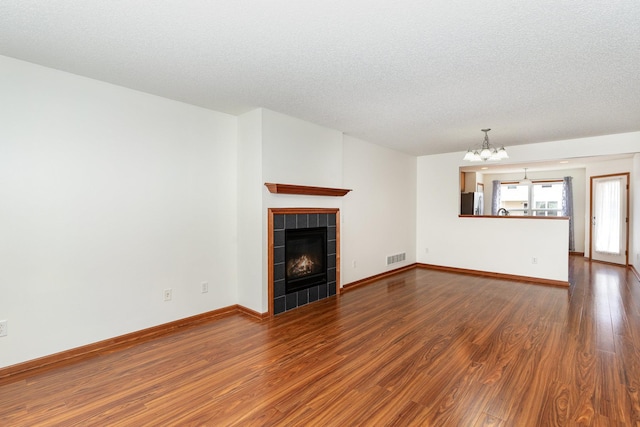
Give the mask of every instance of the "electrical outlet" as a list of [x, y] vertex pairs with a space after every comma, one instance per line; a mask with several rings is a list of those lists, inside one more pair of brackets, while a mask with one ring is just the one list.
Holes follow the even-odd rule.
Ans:
[[201, 285], [201, 293], [207, 293], [209, 289], [209, 285], [208, 282], [202, 282]]
[[8, 335], [8, 320], [0, 320], [0, 337], [3, 337]]
[[536, 264], [538, 263], [538, 259], [535, 257], [533, 257], [532, 260], [532, 264]]
[[172, 299], [172, 289], [166, 289], [163, 291], [164, 301], [171, 301]]

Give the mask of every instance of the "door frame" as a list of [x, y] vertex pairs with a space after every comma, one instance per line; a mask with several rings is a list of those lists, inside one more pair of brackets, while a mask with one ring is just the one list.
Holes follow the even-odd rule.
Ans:
[[629, 206], [630, 182], [630, 172], [623, 172], [617, 173], [603, 175], [593, 176], [590, 177], [589, 215], [589, 261], [593, 261], [593, 233], [594, 229], [593, 220], [593, 203], [594, 179], [597, 179], [613, 177], [626, 177], [626, 182], [625, 195], [626, 201], [625, 224], [625, 232], [626, 236], [625, 249], [625, 267], [629, 267], [629, 220], [630, 210]]

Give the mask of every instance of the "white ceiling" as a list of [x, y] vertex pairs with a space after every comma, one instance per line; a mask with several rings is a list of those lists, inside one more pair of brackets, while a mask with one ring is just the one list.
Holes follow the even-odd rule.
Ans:
[[634, 131], [640, 130], [640, 0], [547, 0], [525, 1], [503, 0], [339, 0], [310, 1], [306, 0], [174, 0], [1, 0], [0, 5], [0, 54], [236, 115], [260, 106], [342, 131], [346, 134], [416, 155], [460, 151], [482, 141], [481, 128], [491, 127], [490, 140], [495, 145], [512, 145]]

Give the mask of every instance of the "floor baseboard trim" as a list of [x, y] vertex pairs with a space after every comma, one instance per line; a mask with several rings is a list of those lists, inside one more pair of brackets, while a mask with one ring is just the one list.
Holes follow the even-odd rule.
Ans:
[[632, 272], [635, 276], [638, 281], [640, 282], [640, 272], [636, 269], [634, 265], [630, 264], [628, 267]]
[[[9, 380], [17, 380], [31, 375], [78, 361], [120, 348], [140, 343], [169, 333], [181, 328], [185, 328], [234, 314], [243, 314], [258, 320], [263, 320], [269, 318], [269, 313], [261, 313], [237, 304], [211, 311], [105, 340], [24, 362], [0, 369], [0, 383]], [[403, 272], [418, 268], [428, 269], [486, 277], [560, 287], [569, 287], [569, 282], [558, 281], [525, 276], [521, 276], [419, 263], [409, 265], [375, 275], [344, 285], [340, 290], [340, 294], [354, 289]], [[629, 266], [636, 276], [640, 281], [640, 275], [634, 267]]]
[[231, 315], [242, 313], [258, 319], [264, 319], [265, 315], [239, 305], [234, 305], [181, 319], [90, 344], [13, 365], [0, 369], [0, 382], [17, 380], [31, 375], [108, 352], [147, 341], [180, 329], [193, 326]]
[[516, 281], [542, 285], [560, 287], [566, 288], [570, 286], [569, 282], [538, 278], [527, 276], [511, 275], [507, 274], [451, 267], [419, 263], [415, 263], [410, 265], [369, 277], [344, 285], [341, 289], [341, 294], [359, 287], [367, 285], [381, 279], [392, 276], [396, 274], [418, 268], [437, 270], [460, 274], [473, 275], [483, 277], [487, 277], [505, 280]]
[[614, 266], [629, 268], [632, 265], [630, 264], [620, 264], [612, 262], [605, 261], [594, 259], [584, 258], [588, 261], [594, 263], [604, 264]]
[[262, 320], [266, 319], [270, 317], [268, 312], [266, 313], [260, 313], [256, 311], [250, 309], [241, 305], [236, 305], [236, 308], [239, 313], [245, 314], [249, 316], [259, 320]]
[[343, 285], [340, 292], [341, 294], [354, 289], [361, 286], [367, 285], [378, 280], [406, 271], [408, 271], [416, 268], [417, 264], [413, 264], [385, 272], [372, 276]]
[[429, 264], [418, 263], [416, 267], [426, 269], [437, 270], [461, 274], [473, 275], [477, 276], [494, 278], [504, 280], [516, 281], [549, 286], [568, 288], [571, 284], [567, 281], [562, 281], [524, 276], [514, 275], [476, 270], [442, 266]]

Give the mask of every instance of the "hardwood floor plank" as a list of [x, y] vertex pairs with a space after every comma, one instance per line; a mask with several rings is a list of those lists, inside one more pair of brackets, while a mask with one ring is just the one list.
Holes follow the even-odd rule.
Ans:
[[60, 425], [105, 426], [209, 425], [240, 426], [334, 426], [357, 425], [404, 426], [557, 426], [640, 425], [640, 283], [620, 267], [593, 263], [571, 256], [571, 287], [564, 289], [422, 269], [406, 271], [263, 321], [240, 315], [224, 317], [148, 341], [12, 381], [0, 381], [0, 425], [13, 427]]
[[478, 417], [476, 421], [473, 425], [473, 427], [500, 427], [505, 425], [503, 420], [493, 416], [486, 413], [481, 413]]
[[[553, 381], [547, 388], [539, 414], [536, 423], [531, 425], [558, 426], [565, 426], [570, 425], [570, 415], [572, 411], [571, 404], [571, 387], [558, 381]], [[581, 418], [578, 422], [582, 425], [591, 425], [592, 416], [588, 418]]]
[[610, 420], [617, 420], [625, 423], [629, 422], [625, 409], [626, 397], [624, 393], [624, 386], [620, 383], [618, 374], [617, 361], [613, 353], [597, 351], [597, 369], [596, 374], [598, 379], [594, 397], [594, 405], [598, 414], [600, 414]]
[[623, 392], [626, 397], [624, 412], [628, 417], [630, 425], [640, 425], [640, 347], [621, 336], [616, 336], [616, 359], [618, 363], [618, 368], [622, 375], [622, 384]]

